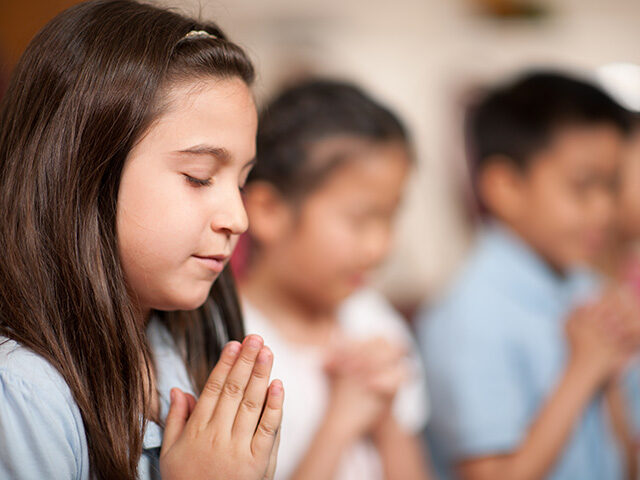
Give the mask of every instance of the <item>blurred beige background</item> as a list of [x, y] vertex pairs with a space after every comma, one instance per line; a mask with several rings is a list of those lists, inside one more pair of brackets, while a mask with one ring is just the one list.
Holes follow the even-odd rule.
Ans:
[[[640, 0], [531, 0], [523, 6], [514, 0], [322, 0], [153, 0], [157, 3], [217, 21], [233, 39], [248, 49], [260, 72], [255, 94], [261, 102], [281, 85], [311, 73], [356, 81], [403, 116], [415, 139], [418, 163], [399, 217], [396, 247], [390, 259], [378, 276], [377, 284], [397, 304], [409, 311], [422, 298], [432, 298], [440, 293], [464, 257], [473, 232], [460, 126], [463, 103], [474, 88], [525, 68], [551, 66], [577, 71], [586, 75], [612, 71], [602, 67], [621, 62], [640, 63]], [[5, 60], [5, 70], [9, 70], [30, 37], [49, 18], [73, 1], [68, 0], [19, 2], [14, 0], [0, 0], [0, 54]], [[640, 91], [640, 79], [626, 75], [627, 89]]]

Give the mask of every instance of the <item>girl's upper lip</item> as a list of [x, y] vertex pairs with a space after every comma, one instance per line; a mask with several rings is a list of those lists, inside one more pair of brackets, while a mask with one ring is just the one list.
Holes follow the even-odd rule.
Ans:
[[224, 254], [220, 254], [218, 255], [194, 255], [195, 257], [200, 258], [207, 259], [211, 259], [219, 261], [225, 261], [231, 256], [229, 255]]

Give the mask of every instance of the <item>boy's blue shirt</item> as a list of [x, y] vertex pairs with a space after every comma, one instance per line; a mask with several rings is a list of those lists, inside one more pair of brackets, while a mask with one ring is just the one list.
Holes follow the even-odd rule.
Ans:
[[[444, 478], [454, 478], [451, 465], [463, 459], [513, 452], [523, 440], [532, 421], [561, 378], [568, 359], [568, 348], [564, 330], [566, 317], [575, 306], [597, 292], [600, 281], [596, 275], [586, 270], [577, 270], [562, 277], [553, 272], [531, 248], [505, 226], [495, 224], [485, 229], [463, 271], [444, 300], [432, 310], [423, 309], [418, 318], [419, 341], [426, 365], [432, 411], [427, 435], [436, 466]], [[601, 395], [597, 395], [589, 404], [555, 465], [546, 478], [557, 480], [622, 480], [626, 468], [622, 451], [617, 447]], [[634, 393], [630, 405], [640, 409], [640, 397]]]

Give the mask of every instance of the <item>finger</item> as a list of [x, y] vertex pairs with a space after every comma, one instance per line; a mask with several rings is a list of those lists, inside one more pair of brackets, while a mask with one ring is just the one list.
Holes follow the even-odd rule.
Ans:
[[375, 369], [383, 369], [400, 361], [407, 355], [407, 349], [399, 343], [393, 343], [385, 341], [378, 346], [378, 350], [371, 356], [370, 368]]
[[280, 441], [281, 433], [281, 428], [279, 428], [274, 445], [272, 449], [267, 470], [265, 474], [265, 480], [271, 480], [274, 478], [277, 465], [277, 460]]
[[394, 395], [397, 391], [407, 380], [410, 374], [410, 370], [406, 362], [400, 362], [388, 368], [371, 378], [368, 384], [369, 387], [378, 393], [384, 395]]
[[251, 449], [254, 456], [259, 459], [267, 459], [271, 453], [275, 443], [276, 436], [281, 424], [282, 419], [284, 396], [284, 391], [283, 386], [280, 380], [274, 380], [269, 387], [267, 396], [266, 405], [255, 433], [252, 440]]
[[170, 408], [166, 419], [163, 439], [162, 450], [170, 448], [177, 440], [180, 436], [189, 417], [189, 401], [186, 394], [177, 388], [173, 388], [170, 393]]
[[197, 401], [194, 396], [188, 393], [185, 393], [186, 398], [187, 398], [189, 410], [189, 414], [190, 416], [193, 412], [197, 403]]
[[334, 339], [328, 347], [327, 350], [324, 362], [325, 369], [329, 371], [343, 369], [345, 364], [348, 360], [356, 343], [349, 339], [340, 336], [338, 339]]
[[217, 431], [231, 433], [232, 428], [241, 402], [244, 396], [245, 390], [252, 374], [257, 357], [263, 346], [263, 341], [261, 337], [257, 335], [249, 335], [244, 339], [237, 361], [229, 373], [225, 383], [224, 384], [215, 410], [210, 422], [214, 424], [213, 428]]
[[384, 348], [380, 338], [373, 338], [365, 341], [354, 342], [351, 349], [347, 353], [342, 366], [342, 371], [346, 373], [357, 373], [362, 374], [368, 371], [371, 366], [372, 359], [380, 349]]
[[248, 439], [246, 443], [250, 443], [259, 421], [266, 398], [273, 361], [273, 355], [271, 351], [268, 347], [263, 347], [258, 356], [251, 376], [238, 411], [233, 428], [233, 433]]
[[196, 404], [192, 414], [193, 421], [201, 425], [207, 424], [211, 418], [216, 406], [228, 376], [236, 362], [241, 346], [239, 343], [234, 341], [229, 343], [224, 347], [219, 360], [213, 369], [208, 379]]

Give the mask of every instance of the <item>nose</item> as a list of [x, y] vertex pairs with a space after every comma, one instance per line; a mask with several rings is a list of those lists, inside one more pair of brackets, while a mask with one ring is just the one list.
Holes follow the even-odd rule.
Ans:
[[392, 234], [391, 231], [391, 227], [385, 224], [377, 226], [374, 231], [372, 231], [367, 239], [362, 245], [364, 256], [366, 259], [366, 264], [371, 268], [380, 264], [384, 259], [390, 250]]
[[218, 200], [220, 200], [216, 207], [216, 211], [211, 221], [211, 229], [215, 232], [222, 233], [226, 235], [239, 235], [245, 232], [248, 228], [248, 219], [241, 193], [236, 187], [231, 192]]
[[604, 225], [610, 224], [613, 220], [615, 213], [615, 205], [616, 201], [615, 192], [609, 191], [603, 191], [594, 200], [594, 214], [597, 219], [599, 224]]

